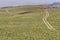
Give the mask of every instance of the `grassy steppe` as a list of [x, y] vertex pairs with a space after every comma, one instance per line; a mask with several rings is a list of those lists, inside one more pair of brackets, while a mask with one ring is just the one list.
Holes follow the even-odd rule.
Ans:
[[[0, 40], [60, 40], [60, 38], [59, 38], [60, 36], [59, 36], [59, 33], [56, 32], [54, 32], [50, 30], [46, 27], [46, 25], [44, 24], [42, 19], [45, 16], [45, 13], [44, 10], [42, 10], [40, 9], [40, 10], [36, 10], [34, 9], [34, 11], [30, 13], [26, 14], [20, 15], [21, 16], [13, 17], [11, 16], [11, 18], [8, 18], [8, 16], [7, 17], [5, 17], [7, 14], [9, 15], [8, 13], [6, 13], [6, 11], [4, 11], [4, 13], [0, 13], [0, 14], [2, 14], [2, 15], [0, 15]], [[14, 12], [14, 10], [16, 10], [16, 9], [12, 10]], [[19, 11], [23, 11], [19, 9]], [[50, 20], [49, 21], [51, 23]], [[59, 27], [56, 28], [58, 30], [57, 28]], [[25, 11], [26, 11], [26, 10]], [[52, 15], [52, 14], [51, 14]], [[52, 18], [53, 18], [53, 17]], [[53, 19], [54, 20], [54, 19]], [[57, 24], [56, 24], [57, 25]]]
[[58, 30], [60, 30], [60, 8], [56, 8], [58, 9], [53, 9], [49, 10], [50, 14], [49, 18], [48, 18], [52, 25]]
[[60, 40], [60, 8], [56, 8], [58, 9], [53, 9], [49, 10], [50, 14], [49, 18], [48, 19], [49, 23], [54, 27], [57, 33], [58, 39]]

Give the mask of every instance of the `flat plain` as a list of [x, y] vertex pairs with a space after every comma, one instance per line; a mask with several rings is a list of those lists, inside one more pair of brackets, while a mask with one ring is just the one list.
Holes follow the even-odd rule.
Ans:
[[[52, 24], [52, 26], [55, 30], [54, 31], [49, 29], [44, 22], [43, 19], [46, 15], [46, 13], [44, 9], [34, 8], [34, 5], [33, 7], [29, 6], [24, 6], [26, 7], [20, 7], [10, 8], [6, 8], [0, 9], [0, 40], [60, 40], [60, 8], [52, 9], [47, 9], [48, 13], [49, 11], [49, 16], [46, 20], [48, 21], [51, 26]], [[19, 14], [21, 13], [24, 12], [29, 12], [25, 14], [23, 13], [24, 14]]]

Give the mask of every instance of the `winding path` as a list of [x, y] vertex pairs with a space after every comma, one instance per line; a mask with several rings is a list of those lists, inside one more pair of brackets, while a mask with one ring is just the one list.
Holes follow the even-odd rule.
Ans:
[[55, 30], [51, 24], [47, 21], [47, 19], [49, 16], [49, 11], [48, 13], [47, 8], [45, 11], [46, 15], [47, 16], [43, 17], [43, 21], [50, 31], [51, 30]]
[[5, 11], [9, 14], [10, 13], [6, 8]]

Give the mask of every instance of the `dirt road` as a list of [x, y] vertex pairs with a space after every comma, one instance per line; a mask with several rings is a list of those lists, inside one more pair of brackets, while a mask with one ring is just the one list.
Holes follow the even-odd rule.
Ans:
[[43, 21], [50, 31], [51, 30], [55, 30], [51, 24], [47, 21], [48, 16], [49, 18], [49, 13], [46, 9], [45, 12], [46, 14], [44, 18], [43, 16]]

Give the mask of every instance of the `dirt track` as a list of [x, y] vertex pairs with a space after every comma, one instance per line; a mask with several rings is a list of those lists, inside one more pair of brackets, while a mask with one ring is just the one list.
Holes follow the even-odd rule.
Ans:
[[46, 9], [45, 11], [46, 15], [47, 16], [43, 17], [43, 21], [50, 31], [51, 30], [55, 30], [51, 24], [47, 21], [48, 16], [49, 18], [49, 13]]

